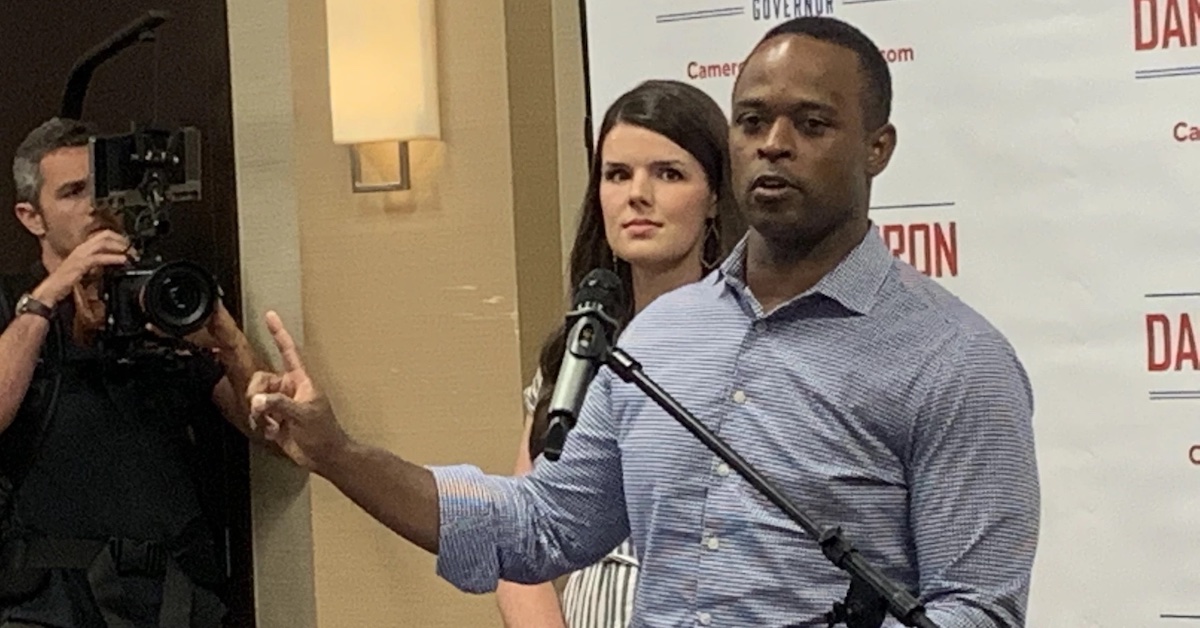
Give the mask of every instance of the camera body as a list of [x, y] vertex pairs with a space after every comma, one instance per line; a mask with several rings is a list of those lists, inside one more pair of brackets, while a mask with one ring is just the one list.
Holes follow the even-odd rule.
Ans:
[[90, 138], [89, 146], [90, 167], [96, 207], [118, 217], [140, 258], [122, 267], [106, 269], [102, 279], [102, 295], [106, 308], [106, 324], [100, 339], [107, 348], [120, 350], [135, 339], [148, 337], [147, 323], [171, 337], [181, 338], [203, 327], [215, 310], [220, 294], [215, 277], [201, 266], [186, 260], [165, 261], [156, 251], [158, 243], [170, 233], [169, 210], [174, 203], [201, 199], [201, 137], [198, 129], [190, 126], [171, 130], [139, 128], [135, 126], [129, 134]]
[[165, 263], [157, 258], [150, 261], [136, 262], [127, 267], [111, 270], [104, 278], [104, 298], [107, 313], [106, 332], [112, 338], [130, 338], [145, 334], [147, 323], [173, 337], [183, 337], [201, 328], [213, 313], [219, 293], [215, 279], [201, 266], [185, 260], [177, 260]]

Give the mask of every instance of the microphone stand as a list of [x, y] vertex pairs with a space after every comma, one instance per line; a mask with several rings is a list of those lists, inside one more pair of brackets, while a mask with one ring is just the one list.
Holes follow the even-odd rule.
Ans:
[[910, 594], [863, 558], [844, 535], [839, 526], [822, 530], [754, 468], [644, 373], [640, 364], [619, 348], [606, 346], [599, 351], [602, 361], [625, 382], [634, 384], [782, 511], [820, 545], [825, 556], [835, 565], [850, 575], [851, 583], [844, 603], [835, 601], [832, 611], [825, 615], [830, 627], [843, 623], [849, 628], [880, 628], [888, 612], [906, 626], [921, 628], [938, 628], [925, 614], [923, 606]]

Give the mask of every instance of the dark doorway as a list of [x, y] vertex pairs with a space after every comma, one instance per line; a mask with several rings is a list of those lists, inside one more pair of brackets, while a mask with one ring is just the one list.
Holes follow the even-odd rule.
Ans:
[[[58, 114], [69, 70], [85, 52], [150, 10], [166, 10], [170, 19], [157, 30], [157, 42], [138, 44], [102, 65], [93, 75], [81, 116], [99, 125], [105, 133], [127, 133], [133, 121], [167, 127], [191, 124], [202, 132], [202, 201], [175, 205], [172, 211], [172, 234], [161, 243], [160, 251], [169, 259], [187, 258], [213, 271], [224, 290], [226, 307], [241, 322], [237, 217], [227, 24], [224, 0], [107, 0], [55, 0], [48, 2], [4, 2], [0, 8], [0, 161], [4, 166], [0, 180], [0, 273], [24, 270], [36, 259], [35, 243], [13, 216], [14, 191], [11, 175], [12, 154], [26, 133], [48, 118]], [[222, 477], [213, 479], [226, 485], [235, 517], [230, 542], [233, 576], [228, 626], [254, 627], [248, 448], [244, 438], [227, 425]]]

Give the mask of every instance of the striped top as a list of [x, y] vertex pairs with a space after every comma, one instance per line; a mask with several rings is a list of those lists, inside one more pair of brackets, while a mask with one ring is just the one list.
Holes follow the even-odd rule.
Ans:
[[[920, 597], [931, 620], [943, 628], [1024, 625], [1031, 569], [1038, 538], [1040, 495], [1032, 429], [1033, 395], [1024, 369], [1003, 334], [938, 284], [893, 256], [873, 228], [858, 247], [812, 289], [767, 314], [744, 283], [745, 240], [716, 273], [657, 299], [631, 322], [620, 342], [655, 381], [752, 463], [821, 526], [840, 524], [865, 558]], [[438, 573], [462, 591], [491, 592], [499, 580], [540, 583], [590, 564], [632, 535], [641, 563], [632, 627], [825, 625], [821, 616], [845, 596], [849, 578], [825, 558], [816, 544], [635, 387], [600, 369], [559, 462], [540, 464], [524, 478], [488, 476], [472, 465], [433, 467], [440, 497], [441, 523]]]

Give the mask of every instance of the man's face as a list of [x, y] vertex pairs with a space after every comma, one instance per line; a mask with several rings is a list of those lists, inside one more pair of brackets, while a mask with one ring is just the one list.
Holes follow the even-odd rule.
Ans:
[[116, 221], [109, 216], [94, 209], [92, 189], [89, 180], [89, 156], [87, 147], [66, 147], [48, 153], [39, 164], [42, 182], [37, 208], [27, 203], [18, 205], [17, 212], [26, 228], [42, 241], [44, 249], [60, 262], [92, 234], [103, 229], [117, 229]]
[[890, 125], [869, 135], [864, 128], [862, 102], [865, 87], [857, 55], [849, 49], [801, 35], [784, 35], [765, 42], [746, 62], [734, 90], [730, 142], [733, 183], [748, 224], [769, 242], [798, 247], [812, 246], [861, 213], [865, 219], [871, 177], [883, 170], [895, 141]]

